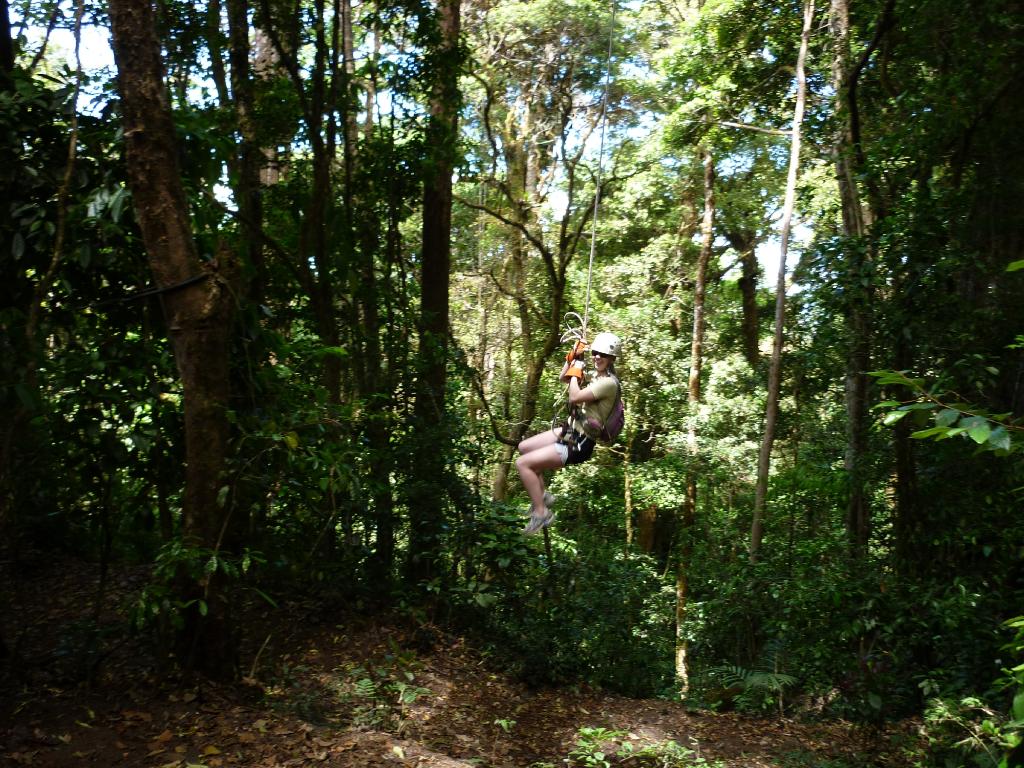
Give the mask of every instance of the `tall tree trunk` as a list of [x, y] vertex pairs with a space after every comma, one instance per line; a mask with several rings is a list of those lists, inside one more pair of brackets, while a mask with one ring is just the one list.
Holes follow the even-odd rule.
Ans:
[[[124, 126], [128, 180], [142, 236], [156, 284], [160, 288], [168, 330], [184, 394], [186, 474], [183, 508], [183, 533], [193, 544], [216, 549], [227, 519], [217, 500], [228, 447], [227, 411], [229, 395], [228, 347], [232, 296], [221, 270], [228, 265], [200, 262], [191, 230], [188, 207], [177, 162], [178, 153], [153, 10], [148, 0], [111, 0], [109, 7]], [[201, 618], [197, 605], [187, 618], [183, 647], [192, 651], [185, 661], [219, 676], [234, 673], [235, 651], [227, 606], [215, 580], [206, 587], [193, 583], [193, 596], [203, 596], [209, 612]]]
[[627, 554], [632, 550], [635, 536], [633, 517], [634, 511], [633, 496], [632, 441], [627, 437], [624, 447], [623, 456], [623, 498], [625, 534], [625, 550]]
[[752, 562], [757, 560], [763, 536], [764, 518], [772, 447], [774, 442], [781, 382], [781, 363], [784, 334], [786, 277], [786, 265], [800, 159], [801, 131], [806, 99], [806, 82], [805, 65], [814, 11], [814, 0], [805, 0], [801, 41], [796, 68], [797, 91], [792, 130], [788, 174], [780, 230], [780, 257], [776, 288], [773, 344], [769, 370], [765, 423], [759, 454], [753, 514], [748, 554]]
[[14, 66], [14, 49], [11, 31], [8, 0], [0, 0], [0, 87], [9, 87], [9, 76]]
[[752, 368], [756, 368], [760, 360], [759, 345], [759, 322], [757, 300], [757, 286], [758, 268], [753, 237], [740, 252], [742, 274], [738, 284], [741, 293], [742, 307], [742, 323], [744, 356], [747, 362]]
[[224, 37], [221, 24], [222, 10], [221, 0], [211, 0], [207, 3], [206, 12], [206, 30], [205, 30], [210, 58], [210, 76], [214, 84], [219, 102], [223, 107], [227, 107], [230, 102], [230, 96], [227, 83], [227, 72], [225, 68], [223, 47]]
[[[724, 234], [730, 245], [740, 255], [741, 276], [737, 283], [741, 296], [742, 320], [741, 324], [744, 358], [752, 368], [756, 368], [760, 361], [759, 344], [759, 322], [757, 300], [757, 283], [759, 271], [756, 256], [757, 235], [755, 231], [739, 226], [732, 230], [727, 230]], [[753, 180], [752, 173], [749, 179]]]
[[249, 7], [247, 0], [226, 0], [229, 31], [229, 54], [231, 91], [241, 140], [235, 162], [236, 184], [235, 191], [243, 232], [243, 250], [246, 260], [249, 300], [256, 304], [262, 303], [267, 280], [263, 251], [262, 222], [263, 217], [260, 178], [263, 155], [258, 143], [255, 121], [255, 99], [248, 17]]
[[690, 369], [688, 384], [688, 417], [687, 440], [688, 464], [686, 487], [686, 498], [680, 522], [676, 570], [676, 652], [675, 669], [681, 692], [686, 694], [689, 684], [688, 645], [685, 638], [685, 621], [688, 607], [689, 589], [689, 572], [693, 551], [692, 537], [697, 505], [697, 450], [698, 446], [697, 421], [701, 398], [701, 376], [703, 360], [703, 346], [706, 326], [705, 307], [707, 272], [713, 244], [715, 204], [714, 188], [715, 172], [712, 152], [702, 148], [701, 154], [704, 171], [704, 207], [701, 228], [701, 246], [694, 282], [694, 298]]
[[837, 182], [840, 195], [846, 262], [845, 291], [848, 340], [844, 395], [847, 415], [845, 465], [848, 482], [846, 525], [852, 551], [857, 557], [866, 553], [871, 519], [867, 483], [868, 414], [868, 370], [870, 366], [871, 315], [873, 298], [871, 246], [866, 237], [870, 217], [861, 202], [854, 165], [858, 154], [853, 141], [850, 112], [855, 106], [848, 101], [848, 82], [850, 74], [849, 27], [849, 0], [831, 0], [829, 20], [833, 46], [832, 83], [836, 93], [835, 110], [839, 123], [833, 148]]
[[449, 322], [449, 281], [451, 246], [452, 177], [457, 143], [458, 81], [460, 66], [457, 55], [460, 31], [460, 0], [441, 0], [438, 7], [442, 54], [431, 96], [428, 146], [433, 148], [431, 172], [425, 182], [423, 209], [420, 342], [420, 376], [415, 407], [415, 416], [419, 433], [424, 439], [421, 454], [417, 457], [415, 489], [410, 511], [409, 575], [415, 580], [429, 579], [436, 573], [435, 562], [440, 553], [440, 540], [444, 517], [446, 462], [449, 455], [449, 445], [445, 401]]
[[[895, 502], [894, 529], [896, 566], [901, 575], [912, 576], [921, 572], [921, 566], [926, 560], [927, 547], [921, 547], [922, 541], [929, 541], [930, 537], [923, 536], [925, 521], [922, 514], [923, 505], [919, 503], [917, 489], [916, 458], [909, 419], [903, 419], [896, 424], [894, 431], [895, 475]], [[909, 370], [914, 363], [909, 341], [901, 334], [897, 334], [894, 361], [897, 370]], [[905, 389], [901, 388], [896, 397], [913, 397]]]

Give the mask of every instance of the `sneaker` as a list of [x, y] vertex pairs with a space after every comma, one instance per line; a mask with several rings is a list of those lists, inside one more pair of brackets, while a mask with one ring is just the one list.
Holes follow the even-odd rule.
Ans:
[[557, 497], [546, 490], [543, 495], [543, 501], [545, 508], [549, 509], [557, 502]]
[[531, 506], [530, 518], [529, 522], [523, 530], [523, 534], [528, 535], [532, 535], [550, 523], [553, 518], [553, 514], [547, 510], [540, 512], [534, 512]]
[[555, 521], [556, 517], [556, 513], [549, 509], [544, 516], [541, 522], [541, 528], [547, 528]]

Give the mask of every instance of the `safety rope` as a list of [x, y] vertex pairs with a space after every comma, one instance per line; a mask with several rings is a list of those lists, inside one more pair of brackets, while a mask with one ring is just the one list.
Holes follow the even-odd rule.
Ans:
[[601, 101], [599, 151], [596, 178], [594, 204], [592, 221], [585, 308], [582, 320], [582, 337], [586, 338], [588, 327], [593, 267], [596, 248], [596, 237], [599, 218], [603, 164], [606, 132], [608, 98], [611, 79], [611, 71], [616, 15], [617, 8], [615, 0], [612, 0], [602, 102]]

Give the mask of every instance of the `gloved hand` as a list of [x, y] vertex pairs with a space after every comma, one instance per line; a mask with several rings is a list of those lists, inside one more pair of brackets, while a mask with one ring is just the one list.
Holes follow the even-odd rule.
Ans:
[[583, 361], [574, 361], [570, 366], [565, 375], [570, 378], [574, 378], [578, 379], [578, 383], [582, 386], [584, 374], [583, 365]]
[[572, 365], [573, 361], [585, 359], [585, 354], [587, 350], [587, 345], [585, 341], [581, 340], [577, 340], [570, 351], [566, 356], [566, 361]]

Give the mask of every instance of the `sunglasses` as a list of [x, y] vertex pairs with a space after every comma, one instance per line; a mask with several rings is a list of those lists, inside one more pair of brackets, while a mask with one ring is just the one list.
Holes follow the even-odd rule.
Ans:
[[613, 356], [607, 354], [595, 351], [593, 351], [591, 355], [595, 358], [610, 358]]

